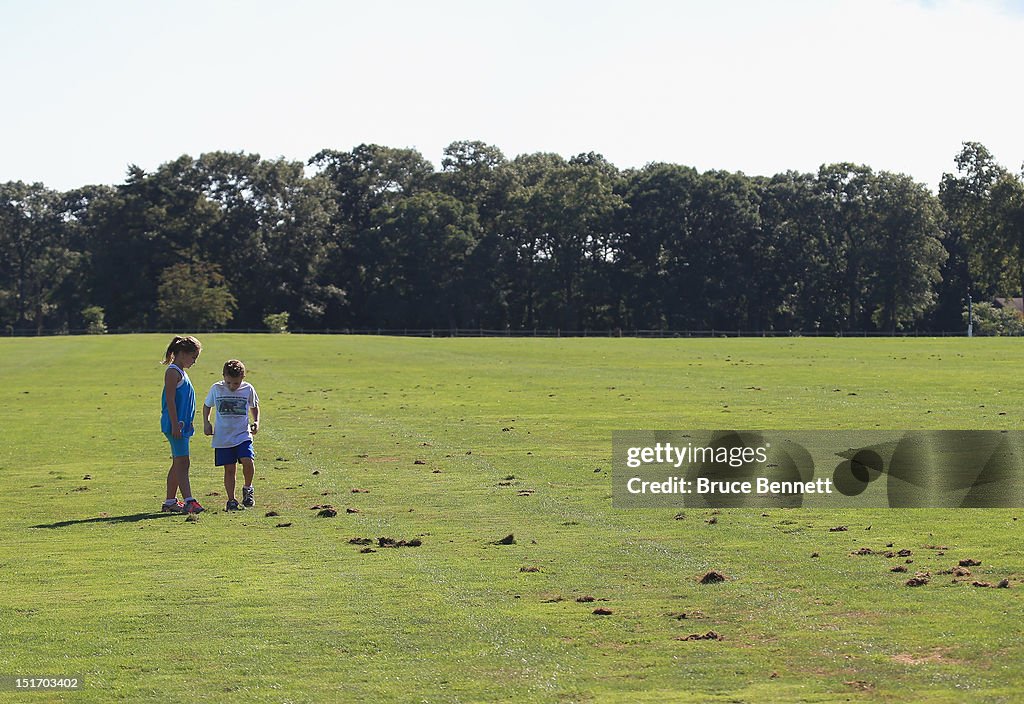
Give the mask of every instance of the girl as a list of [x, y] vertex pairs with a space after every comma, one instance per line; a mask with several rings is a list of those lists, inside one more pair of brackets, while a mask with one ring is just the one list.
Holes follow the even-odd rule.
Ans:
[[[161, 428], [170, 443], [172, 454], [172, 462], [167, 478], [167, 497], [161, 510], [165, 512], [198, 514], [205, 509], [192, 497], [189, 479], [190, 458], [189, 439], [194, 433], [195, 396], [194, 389], [185, 370], [194, 365], [201, 352], [201, 343], [193, 336], [175, 336], [169, 345], [162, 363], [168, 366], [164, 376], [164, 390], [162, 396]], [[183, 503], [175, 498], [179, 489], [185, 499]]]

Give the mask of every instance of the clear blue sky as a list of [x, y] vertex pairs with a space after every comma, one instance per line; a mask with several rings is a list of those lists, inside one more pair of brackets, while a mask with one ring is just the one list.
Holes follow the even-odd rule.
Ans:
[[1018, 172], [1024, 159], [1021, 82], [1024, 2], [1007, 0], [638, 0], [622, 1], [306, 0], [284, 1], [0, 0], [0, 60], [4, 69], [3, 107], [0, 111], [0, 180], [40, 181], [57, 189], [122, 181], [130, 162], [149, 170], [178, 156], [214, 150], [244, 151], [305, 161], [323, 147], [346, 150], [364, 142], [416, 148], [437, 165], [447, 143], [474, 138], [499, 146], [509, 157], [528, 152], [600, 152], [622, 169], [662, 161], [755, 174], [816, 170], [822, 162], [851, 161], [910, 175], [934, 188], [964, 140], [981, 141], [1004, 166]]

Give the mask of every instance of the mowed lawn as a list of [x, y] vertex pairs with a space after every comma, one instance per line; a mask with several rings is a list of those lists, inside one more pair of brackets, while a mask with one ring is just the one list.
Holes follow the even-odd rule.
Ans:
[[[257, 509], [225, 514], [222, 480], [205, 437], [193, 440], [192, 485], [208, 509], [196, 522], [158, 512], [170, 460], [159, 426], [160, 360], [169, 335], [0, 339], [0, 640], [0, 676], [84, 675], [84, 689], [63, 695], [33, 694], [30, 701], [149, 701], [288, 702], [347, 701], [1012, 702], [1024, 692], [1024, 591], [1023, 510], [720, 510], [616, 510], [611, 507], [611, 433], [623, 429], [1021, 429], [1022, 342], [1015, 339], [408, 339], [337, 336], [208, 335], [192, 376], [200, 403], [228, 357], [243, 358], [262, 401], [262, 430], [257, 437]], [[967, 558], [980, 561], [967, 579], [943, 573]], [[862, 548], [912, 551], [910, 558], [850, 554]], [[729, 577], [721, 584], [698, 583], [709, 569]], [[924, 587], [904, 586], [917, 571], [931, 573]], [[28, 701], [28, 695], [0, 691], [0, 701]], [[422, 544], [380, 548], [379, 538]], [[971, 586], [1006, 579], [1010, 589]], [[324, 504], [338, 511], [335, 517], [318, 516]], [[889, 571], [909, 559], [907, 574]], [[722, 639], [685, 640], [712, 632]]]

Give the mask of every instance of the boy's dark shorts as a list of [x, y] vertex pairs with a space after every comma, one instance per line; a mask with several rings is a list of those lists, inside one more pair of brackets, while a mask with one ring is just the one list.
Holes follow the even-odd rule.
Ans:
[[235, 464], [241, 458], [255, 458], [256, 454], [253, 445], [252, 440], [248, 440], [238, 445], [230, 448], [215, 448], [215, 466], [221, 466]]

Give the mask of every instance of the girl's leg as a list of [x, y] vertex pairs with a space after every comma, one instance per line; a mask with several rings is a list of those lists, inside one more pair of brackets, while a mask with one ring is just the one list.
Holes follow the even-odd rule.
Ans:
[[189, 478], [190, 456], [182, 456], [173, 458], [172, 469], [177, 479], [177, 484], [184, 498], [192, 497]]
[[236, 470], [236, 464], [224, 465], [224, 486], [229, 500], [235, 500]]
[[167, 492], [166, 496], [166, 500], [169, 501], [176, 499], [178, 488], [178, 481], [173, 460], [167, 476], [166, 488]]

